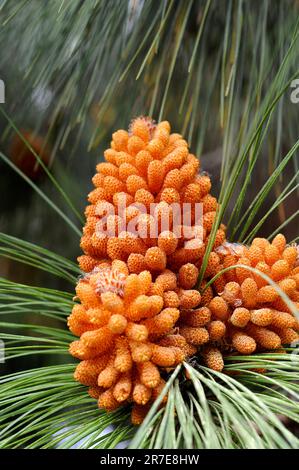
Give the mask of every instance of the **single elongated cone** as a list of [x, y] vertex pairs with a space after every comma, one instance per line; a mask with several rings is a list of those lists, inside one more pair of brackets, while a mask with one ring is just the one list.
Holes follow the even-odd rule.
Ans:
[[[132, 121], [129, 131], [121, 130], [115, 132], [112, 137], [111, 147], [104, 152], [105, 161], [96, 165], [97, 172], [92, 180], [95, 187], [88, 196], [89, 205], [86, 211], [86, 221], [80, 246], [85, 254], [78, 258], [81, 269], [86, 272], [90, 272], [102, 258], [118, 259], [128, 262], [129, 272], [138, 273], [147, 269], [156, 274], [170, 267], [177, 273], [181, 267], [179, 281], [183, 289], [191, 289], [196, 283], [201, 262], [215, 217], [218, 201], [210, 195], [211, 185], [210, 178], [205, 174], [200, 174], [200, 162], [188, 149], [188, 145], [181, 135], [171, 132], [170, 125], [166, 120], [157, 124], [149, 118], [141, 117]], [[225, 241], [225, 234], [222, 226], [217, 233], [215, 247]], [[212, 251], [208, 269], [217, 269], [217, 255]], [[145, 215], [152, 217], [151, 223], [146, 223]], [[121, 233], [128, 234], [121, 241], [119, 238]], [[134, 244], [129, 234], [135, 237]]]
[[206, 347], [202, 349], [202, 354], [204, 361], [208, 367], [216, 371], [220, 372], [223, 370], [224, 364], [223, 357], [220, 350], [216, 348], [210, 347]]

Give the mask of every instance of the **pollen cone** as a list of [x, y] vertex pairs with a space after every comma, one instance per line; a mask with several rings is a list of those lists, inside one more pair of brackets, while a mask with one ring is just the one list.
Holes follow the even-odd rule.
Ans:
[[[299, 280], [298, 245], [287, 245], [284, 235], [279, 234], [271, 242], [262, 238], [255, 238], [250, 246], [226, 242], [216, 249], [219, 261], [217, 271], [234, 265], [241, 266], [225, 271], [212, 286], [205, 290], [201, 297], [201, 304], [199, 308], [187, 311], [182, 310], [179, 321], [180, 331], [186, 338], [192, 338], [191, 343], [197, 346], [207, 366], [219, 371], [223, 369], [223, 355], [234, 352], [247, 355], [256, 352], [264, 352], [276, 350], [281, 351], [283, 346], [294, 345], [299, 339]], [[210, 340], [201, 346], [201, 342], [205, 335], [197, 333], [204, 326], [208, 331]], [[288, 296], [294, 307], [292, 311], [284, 301], [277, 287]], [[276, 286], [271, 285], [263, 275], [274, 281]], [[243, 266], [255, 268], [258, 272], [253, 272]], [[297, 308], [298, 315], [293, 315]]]
[[[200, 172], [200, 161], [188, 150], [188, 144], [179, 133], [171, 133], [170, 124], [166, 121], [156, 124], [149, 118], [140, 117], [132, 121], [129, 131], [119, 130], [112, 135], [111, 147], [104, 152], [105, 161], [97, 165], [97, 171], [92, 180], [95, 187], [88, 196], [89, 204], [86, 209], [86, 221], [80, 246], [85, 254], [79, 258], [80, 269], [89, 273], [101, 259], [119, 259], [126, 262], [130, 273], [139, 273], [144, 270], [149, 270], [153, 275], [157, 275], [166, 269], [170, 269], [177, 273], [182, 266], [188, 263], [200, 267], [217, 209], [217, 199], [210, 195], [211, 183], [208, 175]], [[215, 248], [225, 241], [224, 227], [222, 225], [216, 236]], [[193, 284], [190, 280], [187, 284], [189, 288]], [[216, 252], [211, 257], [217, 258]]]

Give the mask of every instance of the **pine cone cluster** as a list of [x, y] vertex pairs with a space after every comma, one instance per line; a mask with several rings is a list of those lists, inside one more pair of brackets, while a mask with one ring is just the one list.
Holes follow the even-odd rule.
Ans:
[[[178, 364], [198, 353], [207, 366], [222, 372], [226, 353], [251, 354], [257, 351], [277, 350], [299, 339], [299, 322], [277, 291], [266, 279], [243, 266], [254, 268], [274, 281], [295, 305], [299, 308], [299, 274], [297, 246], [287, 246], [285, 238], [281, 235], [276, 236], [272, 242], [259, 238], [254, 239], [250, 247], [226, 242], [224, 225], [218, 229], [201, 286], [197, 289], [198, 276], [217, 211], [218, 201], [210, 194], [211, 186], [210, 178], [200, 171], [198, 158], [189, 153], [187, 142], [178, 134], [170, 132], [170, 126], [167, 120], [156, 125], [151, 119], [141, 117], [132, 121], [129, 131], [119, 130], [113, 134], [110, 148], [104, 152], [105, 162], [99, 163], [93, 181], [95, 188], [89, 195], [81, 246], [84, 254], [77, 259], [83, 274], [76, 287], [77, 302], [68, 320], [69, 329], [80, 339], [71, 344], [70, 353], [81, 361], [76, 368], [75, 379], [89, 387], [89, 394], [98, 400], [99, 407], [110, 411], [126, 403], [132, 403], [132, 423], [139, 424], [166, 383], [163, 376]], [[210, 286], [206, 283], [225, 269]]]
[[81, 338], [71, 344], [70, 351], [73, 356], [81, 360], [75, 371], [75, 379], [89, 387], [90, 396], [98, 399], [99, 407], [112, 410], [127, 402], [133, 402], [132, 420], [136, 425], [140, 422], [139, 418], [147, 412], [149, 404], [157, 397], [165, 383], [159, 371], [174, 367], [185, 359], [191, 352], [184, 337], [173, 333], [173, 329], [179, 317], [180, 311], [175, 307], [165, 307], [164, 296], [176, 280], [171, 272], [162, 274], [153, 281], [150, 271], [143, 271], [138, 274], [129, 274], [126, 262], [115, 260], [111, 263], [101, 263], [90, 273], [82, 278], [77, 284], [76, 293], [80, 303], [75, 305], [67, 323], [71, 331]]
[[[202, 294], [202, 304], [200, 308], [191, 312], [182, 310], [180, 321], [185, 328], [191, 325], [190, 332], [195, 325], [205, 326], [209, 334], [209, 341], [200, 351], [206, 364], [214, 370], [221, 371], [224, 365], [223, 355], [228, 352], [235, 352], [247, 355], [259, 351], [279, 350], [283, 345], [289, 345], [299, 340], [299, 321], [287, 304], [283, 300], [277, 289], [268, 282], [266, 278], [243, 267], [248, 266], [256, 269], [274, 281], [293, 303], [295, 309], [299, 309], [299, 279], [298, 246], [287, 246], [285, 237], [280, 234], [273, 239], [272, 243], [262, 238], [255, 238], [249, 247], [226, 242], [216, 250], [218, 254], [214, 259], [213, 276], [225, 268], [236, 265], [243, 265], [226, 271]], [[205, 321], [202, 314], [205, 310]]]

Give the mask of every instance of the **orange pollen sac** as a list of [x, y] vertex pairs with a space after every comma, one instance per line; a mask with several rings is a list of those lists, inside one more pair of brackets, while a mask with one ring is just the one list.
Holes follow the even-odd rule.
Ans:
[[145, 116], [141, 116], [132, 120], [130, 125], [129, 128], [129, 134], [130, 136], [134, 135], [139, 137], [146, 142], [152, 139], [155, 130], [157, 126], [156, 125], [155, 121], [149, 117]]

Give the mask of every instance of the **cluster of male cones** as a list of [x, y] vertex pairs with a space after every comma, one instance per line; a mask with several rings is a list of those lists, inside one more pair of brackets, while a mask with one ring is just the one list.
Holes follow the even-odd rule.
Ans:
[[[100, 409], [113, 410], [125, 403], [132, 403], [132, 423], [139, 424], [164, 386], [168, 371], [197, 353], [207, 366], [220, 372], [224, 367], [223, 356], [228, 353], [251, 354], [255, 351], [277, 350], [298, 339], [299, 323], [274, 287], [266, 281], [267, 276], [277, 283], [298, 308], [299, 302], [299, 272], [297, 246], [287, 246], [284, 236], [278, 235], [271, 243], [264, 239], [256, 238], [250, 247], [230, 243], [225, 240], [225, 228], [222, 224], [217, 233], [201, 285], [197, 286], [199, 272], [217, 211], [217, 199], [210, 195], [211, 185], [209, 176], [200, 172], [199, 160], [189, 152], [187, 142], [178, 134], [170, 132], [170, 125], [166, 121], [156, 124], [148, 118], [141, 117], [133, 121], [128, 132], [121, 130], [114, 133], [110, 148], [104, 154], [106, 162], [97, 164], [97, 172], [93, 179], [95, 188], [89, 195], [81, 246], [85, 254], [77, 259], [83, 274], [76, 287], [76, 295], [80, 303], [76, 303], [68, 320], [69, 329], [81, 338], [70, 345], [70, 353], [81, 361], [75, 371], [75, 379], [89, 387], [89, 394], [98, 400]], [[174, 223], [176, 207], [188, 214], [189, 226]], [[210, 285], [206, 283], [224, 268], [241, 265], [225, 271]], [[266, 276], [259, 276], [256, 271], [246, 269], [244, 265], [255, 268]], [[167, 231], [162, 222], [166, 213], [168, 222]], [[198, 217], [196, 209], [199, 203], [203, 213]]]

